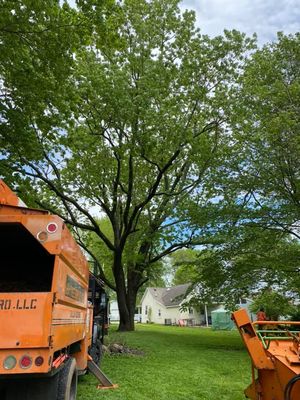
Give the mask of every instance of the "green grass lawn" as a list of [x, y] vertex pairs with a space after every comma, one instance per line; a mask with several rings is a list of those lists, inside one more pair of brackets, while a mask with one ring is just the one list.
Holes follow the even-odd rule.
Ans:
[[111, 400], [181, 400], [185, 399], [194, 400], [244, 400], [243, 390], [250, 382], [251, 377], [250, 366], [250, 361], [240, 337], [236, 331], [228, 332], [218, 331], [202, 328], [184, 328], [153, 325], [137, 325], [135, 332], [121, 334], [116, 332], [110, 332], [108, 342], [118, 342], [132, 348], [136, 348], [145, 351], [145, 356], [119, 355], [105, 355], [102, 364], [102, 368], [105, 373], [113, 382], [118, 384], [120, 388], [113, 390], [96, 390], [97, 383], [95, 377], [88, 375], [80, 378], [78, 390], [78, 400], [106, 399]]

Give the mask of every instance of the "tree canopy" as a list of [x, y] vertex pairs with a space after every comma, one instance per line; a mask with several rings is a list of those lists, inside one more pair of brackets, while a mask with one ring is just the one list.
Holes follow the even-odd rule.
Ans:
[[[280, 33], [277, 40], [256, 51], [246, 60], [243, 73], [238, 80], [239, 88], [234, 99], [230, 122], [231, 130], [231, 140], [226, 157], [221, 167], [214, 170], [214, 178], [217, 196], [213, 199], [210, 210], [212, 217], [211, 231], [214, 237], [215, 248], [203, 251], [198, 263], [198, 280], [208, 286], [212, 292], [234, 305], [238, 298], [255, 294], [265, 287], [280, 288], [281, 292], [299, 298], [299, 281], [298, 277], [299, 265], [299, 150], [299, 71], [300, 39], [299, 34], [286, 36]], [[201, 223], [202, 216], [197, 214], [197, 209], [192, 209], [193, 221]]]
[[200, 252], [192, 249], [183, 249], [173, 253], [170, 257], [171, 270], [172, 278], [172, 285], [177, 285], [195, 282], [199, 278], [198, 263], [197, 263]]
[[[3, 147], [1, 166], [3, 174], [19, 184], [19, 190], [27, 193], [30, 201], [58, 213], [68, 223], [78, 229], [77, 233], [88, 231], [94, 232], [103, 242], [112, 256], [112, 269], [120, 313], [120, 329], [133, 329], [133, 319], [137, 291], [148, 279], [149, 268], [166, 255], [178, 249], [207, 241], [198, 226], [189, 225], [187, 198], [191, 195], [200, 212], [214, 191], [209, 171], [221, 162], [228, 139], [226, 122], [235, 81], [240, 72], [245, 51], [252, 47], [252, 42], [236, 31], [212, 39], [199, 33], [195, 26], [194, 12], [180, 12], [177, 0], [159, 1], [126, 0], [114, 9], [110, 18], [103, 21], [112, 28], [106, 41], [101, 36], [101, 30], [91, 29], [85, 43], [72, 40], [63, 32], [48, 28], [54, 36], [54, 51], [65, 45], [60, 53], [66, 61], [66, 74], [62, 75], [54, 57], [47, 71], [48, 59], [46, 43], [37, 43], [36, 48], [43, 48], [38, 61], [43, 71], [21, 68], [19, 81], [29, 81], [25, 91], [14, 90], [14, 83], [7, 78], [9, 66], [3, 64], [4, 87], [11, 99], [1, 117]], [[93, 21], [102, 20], [103, 10], [90, 1], [78, 2], [78, 13], [64, 5], [60, 7], [57, 2], [49, 3], [49, 15], [66, 13], [74, 19], [83, 18], [92, 11]], [[46, 85], [45, 98], [36, 88], [29, 108], [26, 101], [30, 84], [39, 89], [49, 74], [50, 83]], [[112, 237], [104, 231], [95, 216], [103, 212], [112, 226]], [[18, 143], [5, 132], [12, 127], [18, 136]], [[35, 62], [35, 54], [29, 54], [26, 66]], [[15, 110], [23, 121], [16, 126]], [[101, 276], [106, 277], [99, 261]], [[41, 22], [33, 20], [34, 29]], [[20, 14], [16, 12], [12, 17], [13, 21]], [[34, 100], [38, 102], [38, 107], [34, 108]], [[207, 226], [204, 216], [203, 229]], [[59, 77], [52, 76], [56, 70]]]
[[[217, 251], [207, 250], [201, 254], [200, 279], [213, 267], [216, 274], [215, 284], [231, 279], [237, 291], [243, 274], [250, 275], [256, 267], [260, 274], [273, 261], [264, 259], [264, 268], [259, 261], [259, 251], [271, 244], [271, 237], [257, 229], [254, 238], [248, 227], [252, 226], [276, 229], [276, 251], [279, 257], [288, 249], [298, 258], [298, 244], [280, 235], [283, 231], [298, 236], [297, 227], [299, 211], [299, 119], [298, 114], [299, 88], [299, 34], [293, 37], [279, 36], [278, 42], [268, 45], [251, 55], [254, 45], [253, 40], [234, 30], [213, 38], [201, 34], [195, 26], [195, 14], [190, 11], [181, 11], [178, 0], [126, 0], [122, 2], [87, 0], [79, 0], [75, 10], [66, 3], [23, 0], [16, 4], [5, 0], [0, 20], [0, 35], [3, 51], [0, 56], [1, 95], [0, 116], [0, 172], [8, 182], [15, 185], [26, 202], [46, 208], [58, 214], [74, 229], [74, 233], [84, 249], [97, 261], [101, 278], [117, 292], [121, 330], [132, 330], [137, 291], [153, 277], [162, 259], [178, 250], [199, 245], [218, 245]], [[249, 241], [249, 252], [255, 253], [254, 259], [247, 258], [245, 250]], [[241, 260], [238, 250], [245, 249]], [[237, 243], [231, 240], [237, 232]], [[296, 270], [297, 262], [288, 268]], [[264, 246], [259, 240], [263, 236]]]
[[190, 298], [193, 304], [202, 304], [206, 302], [215, 303], [224, 302], [229, 309], [234, 309], [240, 302], [240, 298], [255, 298], [262, 293], [270, 291], [284, 295], [291, 300], [298, 300], [300, 293], [299, 267], [300, 245], [297, 239], [293, 239], [282, 232], [276, 232], [251, 226], [243, 228], [239, 227], [232, 235], [226, 235], [226, 239], [221, 245], [193, 252], [192, 256], [187, 255], [187, 259], [181, 264], [179, 277], [188, 277], [194, 289], [193, 294]]
[[247, 63], [241, 82], [242, 86], [240, 96], [240, 114], [237, 114], [233, 125], [237, 160], [233, 169], [238, 177], [239, 185], [238, 190], [247, 195], [247, 207], [252, 216], [252, 221], [269, 229], [280, 230], [299, 238], [299, 194], [300, 182], [299, 169], [300, 149], [299, 112], [300, 90], [300, 33], [288, 36], [279, 33], [277, 42], [266, 45], [255, 53]]

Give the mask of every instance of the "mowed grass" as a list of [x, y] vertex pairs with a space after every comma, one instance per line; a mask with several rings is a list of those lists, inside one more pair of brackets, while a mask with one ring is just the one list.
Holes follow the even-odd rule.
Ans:
[[244, 347], [237, 331], [226, 332], [222, 331], [214, 331], [204, 328], [188, 328], [170, 327], [155, 325], [137, 325], [135, 332], [121, 334], [116, 332], [110, 332], [108, 342], [118, 342], [132, 348], [144, 350], [145, 356], [119, 355], [105, 355], [102, 364], [102, 368], [106, 375], [119, 386], [116, 390], [96, 390], [97, 383], [95, 377], [88, 375], [80, 378], [77, 399], [82, 400], [102, 399], [109, 400], [147, 400], [151, 399], [166, 400], [181, 400], [185, 399], [194, 400], [244, 400], [243, 390], [250, 382], [251, 377], [249, 357]]

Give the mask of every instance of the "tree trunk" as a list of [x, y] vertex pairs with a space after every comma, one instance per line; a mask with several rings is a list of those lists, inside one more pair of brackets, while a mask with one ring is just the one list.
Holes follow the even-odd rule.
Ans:
[[114, 261], [113, 270], [116, 286], [117, 301], [118, 305], [120, 319], [118, 331], [134, 331], [134, 315], [136, 302], [137, 288], [135, 281], [131, 275], [128, 271], [127, 278], [127, 286], [126, 283], [125, 276], [123, 267], [122, 262], [122, 255], [121, 251], [117, 251], [114, 255]]
[[127, 290], [123, 286], [119, 290], [117, 285], [117, 294], [119, 311], [120, 317], [120, 321], [118, 331], [133, 331], [135, 328], [134, 319], [136, 304], [137, 291], [137, 287], [130, 281], [128, 281]]
[[121, 254], [116, 254], [114, 260], [114, 274], [116, 286], [117, 299], [119, 311], [120, 319], [118, 331], [133, 331], [135, 328], [134, 319], [136, 304], [137, 293], [139, 286], [140, 273], [135, 270], [134, 265], [132, 268], [128, 268], [127, 277], [127, 286], [126, 283], [125, 276], [121, 260]]
[[131, 327], [129, 315], [129, 312], [127, 308], [126, 290], [126, 286], [124, 272], [122, 264], [122, 254], [120, 251], [116, 251], [114, 254], [113, 272], [115, 280], [116, 288], [117, 300], [119, 312], [120, 320], [119, 327], [118, 331], [127, 331], [132, 330]]
[[134, 318], [136, 306], [136, 301], [138, 288], [136, 279], [129, 271], [127, 279], [127, 308], [129, 312], [129, 316], [130, 322], [133, 328], [132, 330], [134, 330]]
[[118, 287], [118, 284], [117, 287], [117, 299], [120, 319], [118, 331], [133, 331], [134, 329], [134, 315], [132, 318], [131, 316], [127, 306], [127, 295], [125, 287]]

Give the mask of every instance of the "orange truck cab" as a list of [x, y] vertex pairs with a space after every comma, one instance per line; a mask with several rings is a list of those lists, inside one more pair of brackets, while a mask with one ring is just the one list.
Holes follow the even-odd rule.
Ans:
[[[106, 322], [107, 300], [102, 284], [96, 277], [90, 274], [88, 262], [62, 219], [45, 211], [27, 208], [9, 188], [0, 179], [0, 396], [0, 400], [76, 400], [77, 376], [86, 372], [90, 354], [99, 362], [103, 329]], [[97, 319], [98, 323], [94, 323], [93, 306], [97, 309]]]

